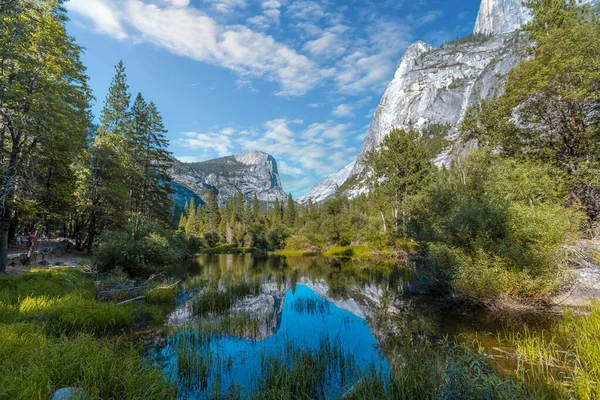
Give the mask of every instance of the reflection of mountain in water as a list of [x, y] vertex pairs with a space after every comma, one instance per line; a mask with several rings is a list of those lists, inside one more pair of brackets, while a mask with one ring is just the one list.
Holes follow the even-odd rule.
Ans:
[[[272, 279], [260, 285], [260, 294], [256, 296], [248, 296], [237, 302], [231, 310], [232, 315], [251, 315], [259, 320], [259, 333], [251, 338], [260, 341], [276, 334], [281, 326], [286, 295], [295, 285], [290, 282], [276, 282]], [[295, 283], [303, 285], [312, 290], [315, 294], [329, 303], [364, 320], [370, 319], [383, 303], [384, 289], [380, 286], [373, 283], [363, 286], [353, 285], [346, 288], [348, 295], [342, 299], [332, 297], [330, 293], [330, 286], [326, 281], [307, 277], [302, 277]], [[168, 318], [169, 325], [175, 326], [184, 325], [195, 321], [197, 317], [193, 314], [191, 305], [194, 299], [199, 294], [190, 298], [175, 310]]]

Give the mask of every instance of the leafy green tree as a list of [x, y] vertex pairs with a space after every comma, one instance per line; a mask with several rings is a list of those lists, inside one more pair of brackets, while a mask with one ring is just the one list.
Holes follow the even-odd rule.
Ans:
[[[90, 124], [89, 106], [90, 94], [84, 68], [80, 59], [81, 49], [67, 33], [64, 24], [67, 18], [59, 0], [38, 1], [24, 0], [16, 2], [2, 2], [0, 22], [0, 170], [0, 197], [2, 204], [0, 219], [0, 272], [6, 270], [10, 220], [19, 209], [18, 188], [32, 181], [25, 176], [28, 171], [37, 174], [36, 168], [40, 169], [45, 161], [51, 161], [56, 177], [68, 175], [64, 168], [58, 172], [56, 158], [37, 156], [47, 149], [66, 151], [65, 155], [72, 157], [72, 151], [85, 140]], [[67, 194], [63, 190], [53, 193], [49, 190], [44, 190], [46, 200], [55, 195], [63, 198]], [[77, 146], [60, 148], [59, 143], [72, 141]], [[29, 192], [38, 199], [37, 189]], [[45, 171], [47, 179], [50, 168]], [[50, 181], [55, 181], [50, 172]]]
[[[372, 169], [371, 183], [375, 191], [381, 193], [386, 204], [390, 204], [392, 208], [392, 217], [397, 231], [405, 234], [409, 216], [408, 202], [410, 197], [415, 194], [427, 181], [432, 171], [429, 152], [418, 131], [413, 130], [407, 131], [395, 129], [382, 141], [380, 151], [372, 151], [367, 154], [367, 165]], [[401, 220], [402, 226], [397, 225]]]
[[600, 18], [586, 7], [580, 7], [576, 1], [552, 0], [530, 0], [525, 4], [532, 8], [534, 19], [524, 28], [533, 43], [529, 49], [529, 57], [509, 73], [504, 95], [496, 100], [482, 104], [469, 112], [462, 127], [468, 138], [478, 139], [481, 144], [501, 148], [507, 156], [532, 158], [555, 165], [566, 173], [566, 178], [571, 186], [571, 197], [579, 200], [587, 209], [589, 216], [594, 220], [600, 213], [600, 185], [597, 178], [600, 173], [600, 154], [598, 146], [598, 122], [595, 118], [600, 92]]

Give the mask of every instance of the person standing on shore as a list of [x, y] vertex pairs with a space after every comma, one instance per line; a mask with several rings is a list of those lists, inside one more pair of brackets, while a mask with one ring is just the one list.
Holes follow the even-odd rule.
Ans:
[[28, 244], [30, 249], [34, 244], [35, 240], [35, 232], [31, 231], [28, 238]]

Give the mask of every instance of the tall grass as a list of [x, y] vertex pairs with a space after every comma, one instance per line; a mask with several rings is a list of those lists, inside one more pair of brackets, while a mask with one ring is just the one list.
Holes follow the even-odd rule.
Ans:
[[320, 340], [319, 350], [304, 349], [294, 342], [285, 343], [282, 353], [265, 355], [261, 356], [261, 365], [262, 373], [258, 380], [258, 391], [252, 398], [269, 400], [284, 399], [321, 399], [334, 398], [336, 392], [344, 392], [346, 387], [351, 387], [352, 379], [358, 371], [353, 355], [344, 351], [340, 338], [332, 339], [328, 336], [323, 336]]
[[198, 315], [215, 314], [221, 314], [228, 311], [240, 300], [247, 296], [251, 295], [256, 296], [260, 294], [260, 287], [261, 285], [259, 280], [240, 281], [235, 281], [227, 282], [220, 286], [212, 286], [205, 289], [202, 292], [196, 299], [194, 299], [191, 305], [193, 312]]
[[57, 338], [48, 337], [43, 329], [31, 323], [18, 323], [14, 324], [0, 324], [0, 380], [0, 399], [48, 399], [53, 392], [64, 387], [82, 387], [90, 399], [163, 399], [175, 397], [175, 388], [165, 380], [162, 372], [153, 368], [143, 357], [140, 349], [123, 341], [100, 340], [88, 335], [76, 335], [70, 338], [64, 336]]
[[537, 335], [526, 329], [520, 333], [509, 332], [500, 337], [501, 344], [512, 351], [518, 363], [516, 374], [524, 383], [527, 391], [532, 395], [550, 398], [596, 399], [600, 397], [600, 304], [596, 304], [592, 308], [589, 315], [577, 315], [569, 312], [549, 331]]
[[297, 313], [304, 314], [313, 315], [317, 314], [324, 315], [330, 314], [330, 303], [326, 300], [322, 298], [318, 297], [301, 297], [294, 299], [293, 305], [294, 309]]

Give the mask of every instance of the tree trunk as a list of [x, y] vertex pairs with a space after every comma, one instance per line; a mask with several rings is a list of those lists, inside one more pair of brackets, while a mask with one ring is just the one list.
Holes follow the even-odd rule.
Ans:
[[8, 206], [6, 202], [2, 208], [2, 213], [0, 219], [0, 273], [5, 272], [8, 266], [8, 239], [9, 217], [9, 210]]
[[96, 223], [96, 219], [97, 211], [96, 213], [96, 208], [94, 205], [90, 218], [90, 222], [87, 241], [88, 239], [88, 253], [92, 254], [91, 253], [93, 250], [93, 244], [95, 237]]
[[0, 191], [0, 197], [2, 200], [2, 211], [0, 215], [0, 273], [5, 272], [8, 266], [8, 243], [10, 216], [9, 203], [14, 193], [16, 177], [17, 161], [21, 150], [19, 145], [21, 136], [19, 133], [13, 136], [13, 144], [11, 152], [9, 165], [7, 173], [7, 178], [5, 178], [3, 187]]
[[381, 212], [380, 211], [383, 223], [383, 228], [385, 234], [387, 231], [387, 227], [385, 219], [384, 214], [385, 213]]

